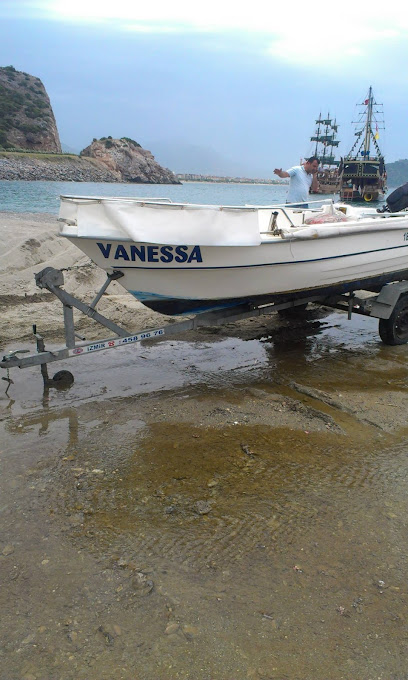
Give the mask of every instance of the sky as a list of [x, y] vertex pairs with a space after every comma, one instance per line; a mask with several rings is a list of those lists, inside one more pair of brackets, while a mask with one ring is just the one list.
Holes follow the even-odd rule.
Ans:
[[314, 133], [316, 117], [330, 113], [339, 123], [340, 154], [347, 154], [355, 140], [353, 123], [371, 85], [377, 102], [383, 105], [385, 126], [379, 125], [379, 143], [387, 163], [408, 157], [408, 3], [372, 0], [368, 3], [346, 0], [337, 4], [293, 0], [267, 3], [259, 0], [243, 3], [208, 0], [204, 3], [181, 0], [145, 2], [138, 0], [0, 0], [0, 66], [11, 66], [40, 78], [50, 97], [62, 144], [78, 151], [89, 145], [95, 136], [130, 137], [151, 151], [160, 163], [175, 171], [265, 178], [272, 177], [274, 168], [289, 168], [314, 151], [310, 136]]

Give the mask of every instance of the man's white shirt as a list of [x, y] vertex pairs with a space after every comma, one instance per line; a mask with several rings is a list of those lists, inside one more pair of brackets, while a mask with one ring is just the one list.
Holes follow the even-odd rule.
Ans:
[[303, 165], [295, 166], [287, 170], [287, 171], [290, 176], [290, 180], [289, 191], [286, 199], [287, 203], [304, 203], [308, 201], [309, 197], [309, 192], [313, 179], [313, 175], [306, 172]]

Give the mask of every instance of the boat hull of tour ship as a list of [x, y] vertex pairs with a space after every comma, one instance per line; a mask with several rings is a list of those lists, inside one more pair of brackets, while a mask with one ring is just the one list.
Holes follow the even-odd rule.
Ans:
[[247, 301], [275, 301], [361, 289], [376, 290], [389, 281], [408, 279], [408, 213], [385, 215], [344, 205], [338, 211], [332, 204], [315, 210], [268, 206], [264, 207], [204, 206], [166, 203], [150, 199], [102, 199], [62, 196], [60, 218], [63, 224], [61, 233], [109, 274], [115, 272], [121, 285], [146, 306], [165, 314], [193, 313], [235, 305]]
[[357, 201], [374, 202], [383, 199], [386, 191], [386, 178], [383, 161], [371, 160], [364, 161], [353, 159], [349, 160], [345, 159], [341, 175], [340, 201]]
[[311, 194], [315, 194], [332, 195], [338, 193], [340, 184], [339, 179], [338, 170], [323, 170], [317, 172], [318, 190], [316, 191], [310, 191]]

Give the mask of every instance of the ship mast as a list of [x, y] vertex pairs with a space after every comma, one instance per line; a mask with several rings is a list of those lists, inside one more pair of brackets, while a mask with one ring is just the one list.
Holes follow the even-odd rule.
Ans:
[[339, 146], [339, 141], [335, 139], [338, 127], [335, 120], [333, 121], [330, 117], [330, 113], [327, 114], [327, 118], [323, 118], [320, 112], [319, 117], [315, 122], [317, 127], [314, 135], [309, 140], [315, 142], [315, 151], [314, 155], [318, 158], [319, 162], [322, 166], [338, 166], [339, 162], [335, 160], [333, 150], [333, 148]]
[[[326, 140], [328, 139], [328, 135], [330, 131], [329, 126], [331, 126], [330, 114], [328, 113], [326, 120], [324, 121], [325, 123], [324, 137]], [[322, 164], [323, 168], [326, 162], [326, 149], [327, 141], [323, 144], [323, 152], [321, 160]]]
[[317, 156], [318, 156], [318, 147], [320, 136], [320, 129], [321, 117], [321, 113], [319, 113], [319, 117], [318, 121], [316, 121], [318, 125], [316, 132], [316, 137], [314, 138], [316, 141], [316, 143], [314, 155]]
[[[377, 142], [379, 136], [378, 131], [380, 122], [380, 129], [384, 129], [383, 125], [384, 121], [376, 117], [376, 113], [383, 117], [383, 113], [381, 108], [374, 109], [374, 106], [382, 107], [382, 104], [378, 104], [374, 100], [372, 88], [370, 85], [368, 96], [360, 106], [366, 106], [365, 110], [359, 114], [359, 120], [353, 123], [360, 128], [355, 133], [356, 139], [350, 151], [345, 158], [356, 158], [360, 155], [367, 160], [370, 158], [370, 146], [372, 141], [379, 157], [382, 155]], [[373, 121], [375, 124], [375, 133], [373, 130]]]
[[368, 99], [365, 131], [364, 146], [364, 155], [368, 160], [370, 149], [370, 143], [372, 132], [372, 119], [373, 101], [372, 88], [370, 85]]

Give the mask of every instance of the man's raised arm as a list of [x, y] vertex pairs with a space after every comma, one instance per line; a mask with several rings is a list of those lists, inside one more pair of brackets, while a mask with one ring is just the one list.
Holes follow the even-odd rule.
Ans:
[[290, 176], [290, 174], [288, 172], [284, 171], [281, 169], [274, 169], [274, 174], [278, 175], [281, 178], [289, 178]]

